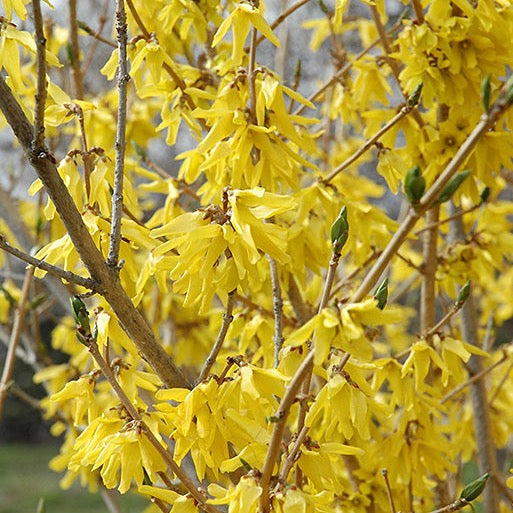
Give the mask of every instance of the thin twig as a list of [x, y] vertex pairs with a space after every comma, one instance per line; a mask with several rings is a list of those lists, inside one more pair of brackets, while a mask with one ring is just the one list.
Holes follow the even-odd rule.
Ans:
[[[273, 318], [274, 316], [272, 311], [254, 302], [250, 299], [244, 296], [239, 293], [235, 293], [235, 297], [241, 304], [246, 306], [251, 309], [256, 311], [260, 314], [267, 317]], [[283, 323], [293, 327], [296, 324], [294, 320], [289, 317], [282, 314]]]
[[[368, 46], [353, 58], [353, 60], [349, 61], [322, 86], [318, 90], [311, 94], [308, 100], [313, 103], [314, 101], [318, 100], [323, 93], [330, 87], [340, 80], [344, 75], [348, 73], [354, 63], [360, 59], [364, 56], [377, 45], [378, 45], [380, 41], [378, 37]], [[307, 105], [302, 104], [294, 113], [294, 115], [300, 115], [307, 109]]]
[[282, 468], [278, 482], [283, 486], [286, 482], [289, 473], [293, 465], [296, 461], [298, 457], [302, 444], [305, 439], [309, 429], [307, 426], [303, 426], [303, 427], [296, 437], [292, 448], [284, 462]]
[[[294, 274], [289, 274], [288, 281], [288, 287], [287, 294], [295, 316], [300, 325], [304, 324], [311, 318], [314, 313], [314, 310], [304, 300], [295, 278]], [[289, 318], [285, 317], [285, 321]]]
[[[438, 264], [437, 253], [438, 229], [434, 227], [424, 234], [423, 243], [422, 284], [421, 282], [420, 305], [420, 328], [421, 332], [426, 332], [435, 324], [436, 314], [436, 293], [435, 288], [436, 284], [435, 277]], [[427, 224], [436, 224], [439, 218], [439, 206], [437, 204], [426, 212], [426, 220]]]
[[390, 485], [388, 477], [388, 472], [386, 468], [383, 468], [381, 472], [385, 482], [387, 492], [391, 513], [396, 513], [396, 510]]
[[[178, 74], [167, 62], [163, 62], [163, 67], [173, 80], [177, 86], [182, 92], [183, 97], [192, 112], [196, 107], [196, 106], [190, 95], [186, 93], [187, 86], [183, 79]], [[141, 18], [132, 0], [126, 0], [128, 6], [133, 17], [144, 36], [148, 41], [152, 37]], [[203, 119], [198, 119], [203, 129], [207, 128]]]
[[500, 391], [503, 387], [507, 380], [510, 373], [513, 368], [513, 361], [508, 367], [507, 369], [489, 400], [489, 406], [492, 406], [493, 403], [498, 396], [498, 395]]
[[203, 367], [197, 380], [197, 383], [202, 382], [208, 375], [221, 349], [227, 334], [230, 325], [233, 320], [233, 310], [235, 299], [235, 289], [228, 294], [226, 309], [225, 313], [223, 315], [223, 322], [219, 333], [209, 355], [205, 361]]
[[480, 207], [480, 205], [475, 205], [467, 209], [460, 211], [434, 223], [429, 224], [413, 233], [417, 236], [424, 232], [440, 226], [451, 221], [468, 213], [472, 212]]
[[101, 33], [103, 30], [108, 19], [107, 14], [109, 7], [109, 0], [105, 0], [103, 9], [99, 19], [99, 27], [96, 32], [83, 22], [79, 22], [81, 28], [94, 38], [82, 66], [82, 73], [84, 77], [86, 75], [95, 53], [98, 42], [102, 42], [117, 49], [117, 45], [112, 41], [102, 36]]
[[[331, 86], [337, 82], [346, 74], [347, 74], [355, 62], [359, 60], [368, 53], [376, 46], [380, 43], [380, 38], [378, 37], [358, 54], [352, 60], [348, 62], [323, 85], [308, 98], [311, 103], [319, 99], [322, 94]], [[398, 23], [388, 30], [387, 34], [392, 34], [400, 28], [402, 27], [402, 19]], [[307, 107], [306, 105], [302, 105], [295, 111], [294, 115], [300, 115]]]
[[431, 338], [435, 334], [439, 331], [441, 327], [445, 324], [457, 313], [458, 313], [463, 305], [455, 303], [445, 315], [444, 315], [440, 321], [433, 326], [423, 332], [423, 337], [427, 339]]
[[[448, 393], [440, 400], [440, 404], [444, 403], [460, 392], [468, 386], [478, 381], [483, 377], [489, 373], [494, 369], [503, 363], [508, 359], [508, 354], [504, 351], [501, 359], [496, 362], [488, 367], [482, 370], [467, 380], [456, 387]], [[489, 404], [493, 401], [490, 399]]]
[[451, 513], [459, 510], [469, 505], [470, 503], [464, 499], [460, 498], [453, 502], [435, 510], [434, 510], [429, 513]]
[[[287, 17], [288, 17], [297, 10], [311, 0], [300, 0], [294, 4], [280, 14], [270, 25], [272, 31], [285, 21]], [[259, 35], [255, 42], [255, 46], [258, 46], [265, 38], [265, 36]], [[251, 47], [247, 46], [243, 49], [247, 54], [249, 51]]]
[[27, 302], [34, 271], [34, 267], [29, 267], [26, 271], [20, 300], [16, 309], [14, 321], [6, 357], [0, 382], [0, 419], [1, 421], [5, 401], [9, 385], [14, 368], [16, 356], [16, 350], [19, 342], [24, 320], [25, 319]]
[[117, 88], [118, 92], [117, 126], [115, 148], [116, 152], [115, 159], [114, 184], [112, 198], [112, 208], [110, 238], [109, 251], [107, 261], [108, 264], [113, 271], [118, 269], [119, 252], [121, 239], [121, 221], [123, 209], [123, 194], [124, 166], [126, 139], [126, 128], [127, 86], [130, 76], [128, 72], [127, 53], [127, 26], [126, 15], [124, 5], [124, 0], [117, 0], [116, 5], [116, 25], [118, 48]]
[[99, 489], [101, 497], [109, 513], [123, 513], [118, 500], [119, 493], [115, 490], [106, 488], [100, 480]]
[[39, 0], [32, 0], [36, 41], [36, 66], [37, 82], [35, 100], [34, 125], [34, 149], [44, 148], [45, 131], [44, 120], [45, 107], [47, 94], [46, 81], [46, 41], [43, 28], [43, 21], [40, 2]]
[[250, 101], [250, 111], [253, 123], [257, 124], [256, 117], [256, 74], [255, 70], [256, 64], [256, 49], [257, 29], [254, 27], [252, 27], [251, 32], [251, 38], [249, 58], [248, 73], [249, 103]]
[[[404, 93], [399, 75], [400, 75], [400, 67], [397, 61], [391, 55], [393, 49], [388, 35], [383, 25], [379, 11], [375, 5], [370, 5], [371, 15], [379, 35], [380, 40], [385, 54], [384, 57], [390, 68], [397, 84], [404, 98], [407, 99], [408, 95]], [[413, 116], [420, 127], [425, 126], [419, 112], [416, 108], [413, 112]]]
[[361, 265], [356, 268], [350, 273], [343, 278], [336, 286], [334, 286], [330, 294], [330, 299], [334, 297], [343, 287], [349, 283], [363, 270], [374, 260], [382, 253], [374, 248], [371, 254]]
[[411, 268], [416, 270], [419, 274], [423, 274], [423, 268], [421, 263], [421, 266], [416, 265], [411, 259], [403, 255], [398, 251], [396, 255], [401, 260], [407, 264]]
[[368, 150], [387, 132], [401, 120], [412, 111], [414, 107], [408, 105], [404, 105], [395, 116], [371, 137], [357, 150], [349, 157], [324, 178], [320, 180], [324, 183], [328, 183], [336, 176], [348, 167]]
[[99, 285], [95, 281], [90, 278], [85, 278], [74, 273], [60, 268], [48, 263], [43, 260], [33, 257], [10, 245], [2, 234], [0, 234], [0, 248], [34, 267], [39, 268], [67, 281], [95, 291], [96, 292], [101, 292]]
[[81, 106], [75, 103], [65, 105], [76, 117], [79, 125], [81, 145], [81, 149], [80, 154], [82, 158], [84, 169], [84, 179], [87, 203], [89, 203], [91, 188], [91, 182], [90, 178], [94, 168], [93, 156], [89, 150], [88, 146], [84, 115]]
[[80, 63], [80, 51], [78, 37], [77, 11], [76, 0], [69, 0], [69, 20], [70, 32], [71, 54], [71, 61], [73, 81], [75, 90], [75, 95], [77, 99], [83, 99], [84, 97], [83, 81]]
[[111, 368], [103, 357], [95, 340], [89, 335], [87, 342], [88, 342], [89, 351], [115, 393], [130, 416], [137, 424], [143, 433], [172, 471], [185, 486], [200, 508], [210, 513], [218, 513], [218, 510], [205, 502], [206, 498], [200, 491], [184, 470], [175, 462], [168, 450], [164, 448], [144, 421], [136, 408], [129, 399], [117, 380]]
[[411, 3], [414, 9], [416, 16], [418, 24], [420, 24], [424, 23], [424, 15], [422, 6], [420, 0], [411, 0]]
[[[322, 295], [317, 312], [319, 315], [327, 305], [332, 287], [335, 279], [336, 273], [340, 259], [340, 254], [332, 253], [332, 257], [329, 264], [328, 272], [326, 277]], [[300, 432], [305, 424], [307, 410], [307, 406], [306, 402], [302, 402], [299, 409], [296, 432]], [[310, 392], [313, 366], [311, 366], [302, 384], [302, 394], [308, 396]], [[298, 486], [299, 477], [301, 473], [299, 468], [296, 477], [296, 483]]]
[[270, 255], [266, 255], [269, 263], [272, 288], [273, 310], [275, 323], [274, 324], [274, 334], [273, 338], [274, 344], [274, 366], [278, 368], [279, 362], [279, 354], [284, 340], [283, 333], [283, 302], [282, 293], [276, 261], [270, 256]]

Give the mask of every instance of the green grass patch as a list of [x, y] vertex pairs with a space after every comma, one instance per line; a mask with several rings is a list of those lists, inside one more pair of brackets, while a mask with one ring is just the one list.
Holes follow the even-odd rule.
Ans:
[[[0, 513], [35, 513], [40, 499], [44, 499], [46, 513], [58, 512], [63, 513], [107, 513], [108, 510], [99, 494], [91, 494], [76, 483], [70, 490], [63, 490], [58, 486], [62, 475], [54, 472], [48, 468], [48, 461], [58, 453], [58, 447], [51, 445], [0, 445]], [[119, 497], [123, 513], [141, 513], [149, 503], [145, 499], [134, 494], [128, 494]]]

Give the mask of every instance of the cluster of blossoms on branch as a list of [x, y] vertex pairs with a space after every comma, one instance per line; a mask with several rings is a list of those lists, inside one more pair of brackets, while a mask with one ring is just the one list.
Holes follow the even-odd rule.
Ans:
[[[404, 0], [392, 16], [382, 0], [286, 3], [277, 19], [270, 15], [271, 0], [185, 0], [117, 0], [114, 37], [105, 36], [76, 18], [76, 1], [70, 0], [71, 24], [65, 29], [42, 18], [39, 0], [1, 0], [0, 45], [2, 127], [11, 126], [38, 176], [18, 204], [19, 220], [1, 214], [0, 263], [7, 266], [13, 255], [28, 262], [27, 289], [8, 277], [0, 288], [0, 322], [22, 337], [20, 351], [37, 369], [34, 379], [48, 391], [40, 405], [54, 435], [64, 437], [60, 453], [49, 465], [63, 476], [65, 489], [77, 479], [94, 492], [99, 486], [148, 496], [148, 512], [313, 513], [366, 513], [456, 511], [482, 495], [485, 513], [511, 511], [513, 477], [508, 478], [513, 428], [513, 350], [501, 327], [513, 318], [512, 156], [513, 82], [508, 78], [513, 62], [513, 1], [507, 0]], [[52, 349], [67, 354], [67, 363], [53, 364], [27, 315], [36, 320], [54, 307], [60, 314], [51, 336]], [[312, 58], [331, 52], [331, 65], [325, 69], [290, 65], [291, 46], [309, 35]], [[98, 73], [89, 63], [98, 44], [116, 47], [100, 71], [113, 89], [89, 90], [87, 77]], [[175, 177], [153, 161], [149, 145], [155, 138], [171, 148], [179, 144]], [[299, 25], [298, 16], [307, 7], [313, 18]], [[29, 285], [44, 298], [31, 303]], [[23, 28], [30, 19], [39, 38]]]

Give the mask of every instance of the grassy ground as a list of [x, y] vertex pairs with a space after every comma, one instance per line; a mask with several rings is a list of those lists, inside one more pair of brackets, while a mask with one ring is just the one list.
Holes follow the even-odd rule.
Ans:
[[[47, 463], [57, 452], [57, 447], [49, 445], [1, 445], [0, 450], [0, 513], [36, 513], [39, 499], [44, 497], [45, 513], [107, 513], [107, 509], [99, 495], [91, 495], [85, 490], [76, 485], [69, 490], [61, 490], [58, 483], [62, 476], [48, 469]], [[142, 498], [129, 494], [122, 497], [120, 501], [123, 513], [138, 513], [143, 511], [148, 502]]]

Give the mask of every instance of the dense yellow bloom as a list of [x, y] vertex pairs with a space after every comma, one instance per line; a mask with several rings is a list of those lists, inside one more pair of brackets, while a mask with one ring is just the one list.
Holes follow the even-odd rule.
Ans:
[[[35, 322], [47, 313], [60, 289], [50, 289], [21, 305], [21, 284], [7, 254], [0, 257], [7, 274], [0, 287], [0, 322], [9, 331], [16, 311], [24, 306], [27, 321], [19, 353], [41, 367], [34, 377], [49, 393], [40, 403], [54, 435], [65, 437], [59, 455], [50, 462], [68, 488], [78, 478], [84, 486], [137, 491], [173, 513], [195, 513], [215, 506], [233, 513], [271, 511], [282, 513], [389, 513], [390, 507], [382, 472], [386, 468], [397, 511], [432, 511], [448, 505], [437, 502], [439, 483], [447, 482], [451, 501], [481, 448], [474, 425], [482, 416], [470, 397], [482, 385], [492, 426], [488, 442], [506, 452], [511, 444], [513, 387], [507, 326], [513, 316], [513, 229], [508, 187], [511, 182], [513, 113], [505, 112], [512, 90], [506, 81], [513, 59], [513, 2], [509, 0], [421, 0], [400, 16], [379, 0], [320, 2], [316, 19], [300, 23], [300, 2], [278, 18], [265, 0], [134, 0], [127, 4], [129, 73], [119, 267], [111, 272], [147, 325], [132, 340], [125, 330], [132, 320], [115, 316], [116, 304], [103, 289], [92, 294], [69, 279], [58, 283], [88, 310], [78, 327], [92, 332], [79, 343], [74, 319], [62, 313], [51, 335], [52, 348], [68, 356], [65, 363], [53, 364], [41, 350]], [[53, 178], [62, 180], [96, 248], [106, 259], [111, 249], [117, 144], [118, 93], [115, 87], [120, 52], [115, 48], [100, 71], [113, 87], [104, 91], [66, 80], [54, 69], [72, 45], [69, 30], [45, 24], [48, 97], [44, 106], [46, 142], [58, 162]], [[13, 247], [35, 246], [34, 257], [84, 277], [95, 275], [82, 261], [59, 214], [59, 197], [46, 198], [42, 180], [36, 179], [19, 205], [21, 228], [2, 211], [1, 232]], [[32, 124], [38, 74], [35, 37], [10, 21], [26, 17], [26, 0], [3, 0], [0, 18], [0, 63], [9, 86]], [[449, 202], [435, 196], [430, 206], [421, 201], [462, 148], [469, 149], [455, 171], [470, 170]], [[178, 366], [180, 387], [166, 388], [174, 366], [154, 373], [155, 361], [142, 347], [156, 348], [159, 343]], [[470, 279], [473, 306], [469, 305], [480, 347], [469, 344], [459, 293]], [[149, 430], [194, 484], [178, 479], [147, 436]], [[332, 227], [344, 206], [348, 226], [347, 241], [338, 254]], [[310, 55], [293, 73], [290, 48], [308, 45], [304, 28], [311, 30]], [[416, 165], [426, 188], [412, 199], [407, 181]], [[387, 304], [376, 301], [376, 286], [388, 278]], [[476, 382], [470, 370], [476, 362], [487, 372]], [[88, 68], [80, 51], [77, 63], [63, 58], [66, 73], [73, 63]], [[468, 139], [483, 122], [488, 122], [478, 141]], [[92, 34], [81, 24], [79, 47]], [[312, 374], [302, 365], [308, 355], [313, 358]], [[47, 272], [37, 268], [34, 277], [48, 279]], [[300, 368], [305, 384], [295, 381]]]

